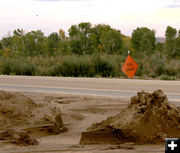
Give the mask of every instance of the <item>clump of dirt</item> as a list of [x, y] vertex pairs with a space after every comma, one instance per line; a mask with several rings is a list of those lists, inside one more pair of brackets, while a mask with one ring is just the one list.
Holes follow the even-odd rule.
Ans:
[[123, 144], [113, 145], [106, 145], [101, 148], [98, 149], [101, 150], [115, 150], [119, 149], [130, 150], [134, 150], [135, 149], [133, 144], [127, 143]]
[[167, 97], [162, 90], [157, 90], [152, 93], [150, 93], [143, 91], [137, 93], [137, 96], [131, 97], [131, 103], [118, 114], [112, 117], [110, 117], [100, 123], [96, 123], [92, 125], [92, 126], [88, 128], [87, 132], [83, 132], [81, 138], [80, 143], [83, 144], [107, 143], [114, 144], [132, 142], [139, 144], [143, 143], [150, 144], [148, 143], [155, 144], [159, 144], [164, 143], [164, 138], [169, 137], [180, 137], [180, 110], [175, 106], [169, 103]]
[[16, 140], [15, 138], [14, 144], [15, 143], [19, 145], [37, 145], [40, 143], [38, 141], [27, 133], [25, 132], [21, 132], [20, 131], [19, 136]]
[[67, 128], [64, 126], [63, 121], [61, 115], [62, 114], [58, 114], [55, 118], [55, 120], [54, 124], [52, 128], [52, 132], [55, 134], [59, 134], [67, 131]]
[[50, 103], [38, 103], [34, 101], [30, 98], [26, 96], [21, 93], [15, 92], [11, 92], [0, 91], [0, 130], [1, 130], [14, 127], [38, 126], [46, 124], [53, 124], [55, 120], [55, 116], [60, 113], [61, 113], [60, 107], [58, 104], [49, 102]]
[[26, 132], [18, 132], [12, 129], [8, 129], [6, 130], [5, 130], [1, 132], [0, 133], [0, 140], [5, 140], [6, 142], [13, 143], [19, 145], [25, 145], [23, 146], [30, 145], [38, 145], [39, 143], [38, 141], [31, 136]]

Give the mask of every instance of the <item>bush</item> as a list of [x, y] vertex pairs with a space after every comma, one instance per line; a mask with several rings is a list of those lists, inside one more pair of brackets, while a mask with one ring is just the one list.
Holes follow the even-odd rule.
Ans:
[[25, 61], [23, 61], [12, 59], [8, 59], [6, 62], [5, 60], [1, 66], [1, 73], [4, 74], [8, 75], [12, 74], [19, 75], [35, 75], [36, 68], [35, 67], [32, 63], [25, 63]]
[[3, 64], [1, 66], [1, 73], [7, 75], [9, 75], [12, 71], [13, 62], [8, 60], [8, 61], [3, 62]]
[[22, 75], [26, 75], [31, 76], [35, 75], [36, 70], [36, 66], [35, 68], [34, 64], [30, 63], [28, 64], [24, 64], [26, 65], [22, 66]]
[[94, 56], [92, 59], [93, 64], [94, 62], [95, 69], [95, 73], [100, 76], [107, 77], [112, 76], [112, 78], [115, 74], [115, 66], [111, 63], [109, 62], [111, 61], [105, 58], [100, 57], [102, 56], [96, 55], [98, 56]]
[[160, 78], [162, 80], [175, 80], [176, 78], [172, 76], [165, 75], [161, 75]]
[[[117, 55], [96, 54], [94, 55], [79, 56], [71, 55], [64, 56], [42, 57], [24, 57], [8, 58], [0, 57], [0, 73], [8, 75], [12, 74], [19, 75], [29, 75], [50, 76], [60, 76], [83, 77], [92, 77], [96, 76], [105, 77], [122, 77], [120, 76], [126, 77], [121, 70], [127, 56]], [[146, 55], [140, 56], [136, 55], [136, 57], [132, 56], [138, 64], [138, 70], [135, 78], [148, 78], [146, 77], [155, 78], [159, 78], [164, 80], [168, 79], [171, 80], [176, 78], [180, 79], [180, 61], [175, 59], [170, 59], [165, 56], [160, 56], [160, 54], [156, 54], [152, 55]]]

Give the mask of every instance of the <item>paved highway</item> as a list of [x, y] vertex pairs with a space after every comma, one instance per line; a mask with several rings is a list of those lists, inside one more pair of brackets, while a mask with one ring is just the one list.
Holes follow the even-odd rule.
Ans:
[[24, 76], [8, 76], [0, 75], [0, 90], [15, 90], [19, 91], [38, 92], [60, 93], [75, 94], [81, 94], [90, 95], [103, 96], [120, 97], [124, 97], [129, 98], [133, 95], [136, 95], [137, 91], [139, 91], [143, 90], [151, 92], [157, 89], [162, 89], [167, 95], [169, 99], [175, 103], [175, 104], [180, 105], [180, 81], [172, 81], [150, 80], [146, 80], [124, 79], [116, 79], [94, 78], [78, 78], [56, 77], [40, 77], [34, 76], [36, 77]]

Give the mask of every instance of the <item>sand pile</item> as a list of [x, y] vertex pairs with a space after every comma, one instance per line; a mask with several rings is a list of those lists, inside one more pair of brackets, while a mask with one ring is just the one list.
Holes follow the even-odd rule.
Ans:
[[83, 144], [109, 143], [112, 144], [131, 142], [138, 143], [138, 144], [143, 143], [148, 143], [157, 144], [164, 143], [164, 137], [180, 137], [180, 109], [173, 105], [169, 103], [167, 98], [165, 94], [164, 94], [162, 90], [157, 90], [152, 93], [148, 93], [143, 91], [136, 94], [138, 95], [131, 98], [131, 103], [118, 114], [116, 116], [110, 117], [100, 123], [93, 124], [88, 130], [87, 132], [83, 132], [80, 143]]
[[55, 103], [50, 103], [52, 102], [46, 103], [38, 103], [34, 101], [30, 98], [20, 93], [16, 92], [11, 92], [11, 93], [3, 91], [0, 91], [0, 131], [4, 129], [16, 127], [36, 126], [38, 126], [46, 124], [54, 123], [55, 119], [55, 116], [61, 113], [60, 106]]
[[8, 130], [5, 130], [1, 132], [0, 133], [0, 140], [4, 140], [4, 141], [20, 145], [37, 145], [40, 143], [37, 140], [32, 137], [26, 132], [18, 132], [14, 130], [10, 129], [6, 129]]

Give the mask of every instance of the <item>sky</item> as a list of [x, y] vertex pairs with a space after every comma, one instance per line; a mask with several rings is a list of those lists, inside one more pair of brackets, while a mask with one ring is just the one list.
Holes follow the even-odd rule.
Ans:
[[166, 28], [168, 25], [180, 30], [180, 0], [0, 0], [0, 39], [12, 33], [16, 28], [23, 29], [27, 32], [33, 30], [41, 30], [47, 35], [53, 32], [58, 32], [59, 29], [63, 29], [67, 32], [71, 25], [76, 24], [83, 22], [90, 22], [94, 25], [99, 24], [107, 24], [114, 28], [121, 30], [122, 33], [131, 37], [132, 31], [138, 27], [147, 27], [156, 31], [156, 37], [164, 37]]

